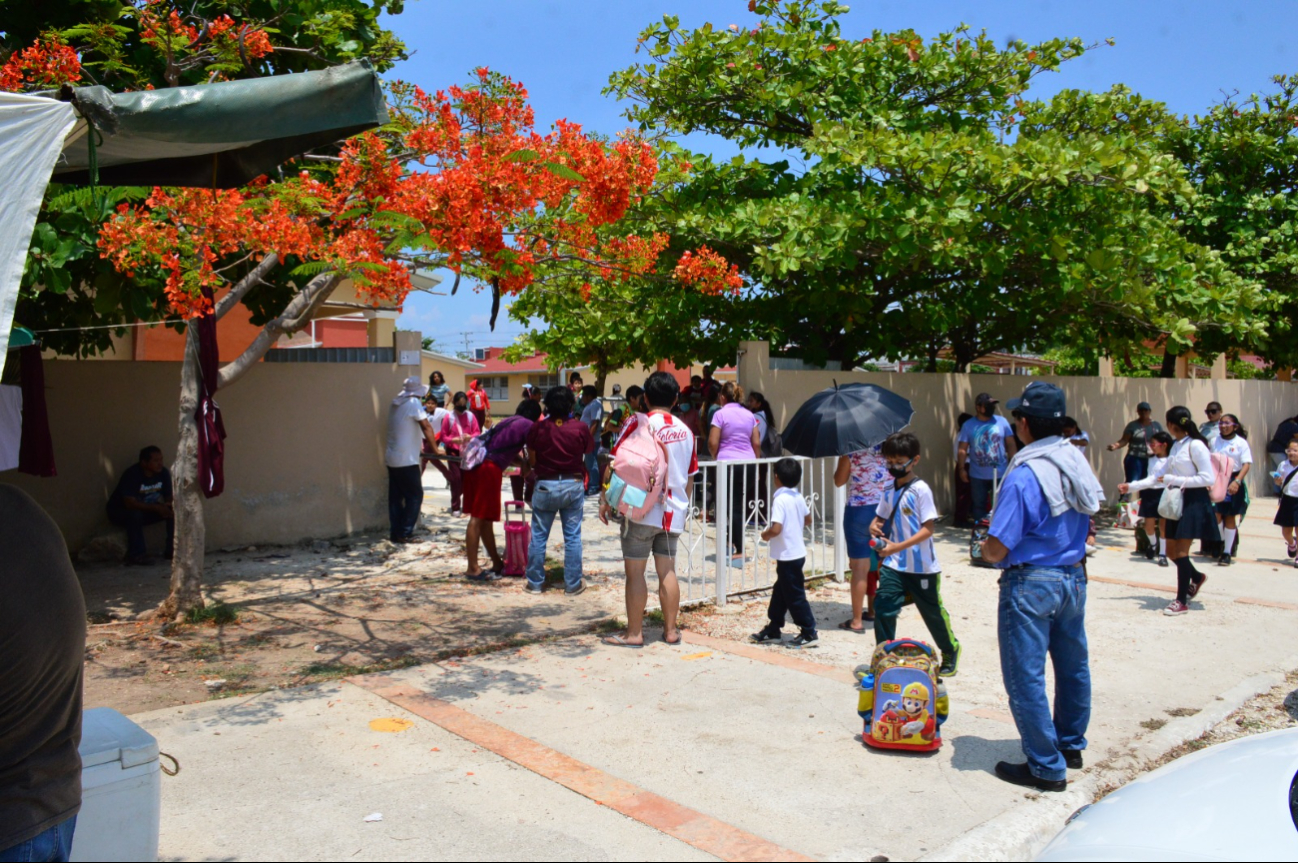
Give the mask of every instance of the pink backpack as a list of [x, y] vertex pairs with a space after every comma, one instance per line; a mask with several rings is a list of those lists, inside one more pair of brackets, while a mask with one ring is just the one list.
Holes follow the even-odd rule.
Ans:
[[1222, 502], [1227, 498], [1227, 490], [1232, 476], [1232, 465], [1230, 457], [1223, 453], [1211, 453], [1211, 460], [1215, 476], [1213, 484], [1209, 490], [1211, 500], [1215, 503]]
[[632, 519], [642, 518], [661, 501], [666, 491], [667, 477], [667, 458], [665, 449], [652, 430], [648, 415], [636, 414], [631, 427], [616, 446], [612, 464], [612, 474], [606, 496], [607, 503], [619, 513]]

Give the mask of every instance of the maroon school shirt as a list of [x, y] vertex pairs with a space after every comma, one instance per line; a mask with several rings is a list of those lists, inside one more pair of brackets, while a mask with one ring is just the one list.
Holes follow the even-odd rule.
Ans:
[[525, 440], [529, 451], [536, 454], [535, 468], [538, 479], [552, 478], [561, 474], [584, 474], [584, 456], [594, 450], [594, 440], [588, 426], [577, 419], [567, 419], [559, 423], [550, 418], [546, 418], [533, 425]]

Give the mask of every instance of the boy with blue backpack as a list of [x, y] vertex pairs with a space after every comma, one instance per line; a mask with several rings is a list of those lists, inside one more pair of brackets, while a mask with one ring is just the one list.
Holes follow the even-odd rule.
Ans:
[[876, 594], [874, 627], [877, 643], [895, 640], [897, 618], [908, 596], [913, 600], [941, 654], [940, 677], [953, 677], [957, 672], [960, 648], [941, 598], [940, 587], [941, 572], [932, 536], [937, 513], [931, 488], [913, 473], [920, 459], [920, 444], [914, 433], [898, 432], [885, 439], [881, 451], [894, 482], [884, 493], [870, 528], [876, 551], [881, 560], [879, 587]]

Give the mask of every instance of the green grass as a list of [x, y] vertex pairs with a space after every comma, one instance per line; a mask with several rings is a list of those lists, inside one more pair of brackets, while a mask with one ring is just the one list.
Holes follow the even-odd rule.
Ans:
[[239, 618], [240, 610], [235, 606], [220, 602], [215, 602], [204, 607], [191, 609], [186, 616], [186, 622], [193, 624], [209, 623], [219, 626], [237, 622]]
[[1154, 731], [1159, 730], [1167, 724], [1167, 720], [1158, 718], [1144, 720], [1140, 723], [1141, 727], [1147, 730]]
[[420, 664], [420, 660], [409, 656], [362, 665], [356, 665], [334, 662], [313, 662], [299, 669], [297, 675], [299, 679], [308, 679], [312, 682], [316, 682], [339, 679], [350, 676], [368, 674], [396, 670]]

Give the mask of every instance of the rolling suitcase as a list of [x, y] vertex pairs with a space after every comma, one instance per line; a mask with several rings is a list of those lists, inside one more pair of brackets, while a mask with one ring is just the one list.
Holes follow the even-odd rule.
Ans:
[[508, 501], [503, 504], [505, 519], [504, 530], [505, 536], [504, 575], [519, 577], [525, 575], [530, 537], [530, 523], [524, 513], [525, 504], [520, 501]]

